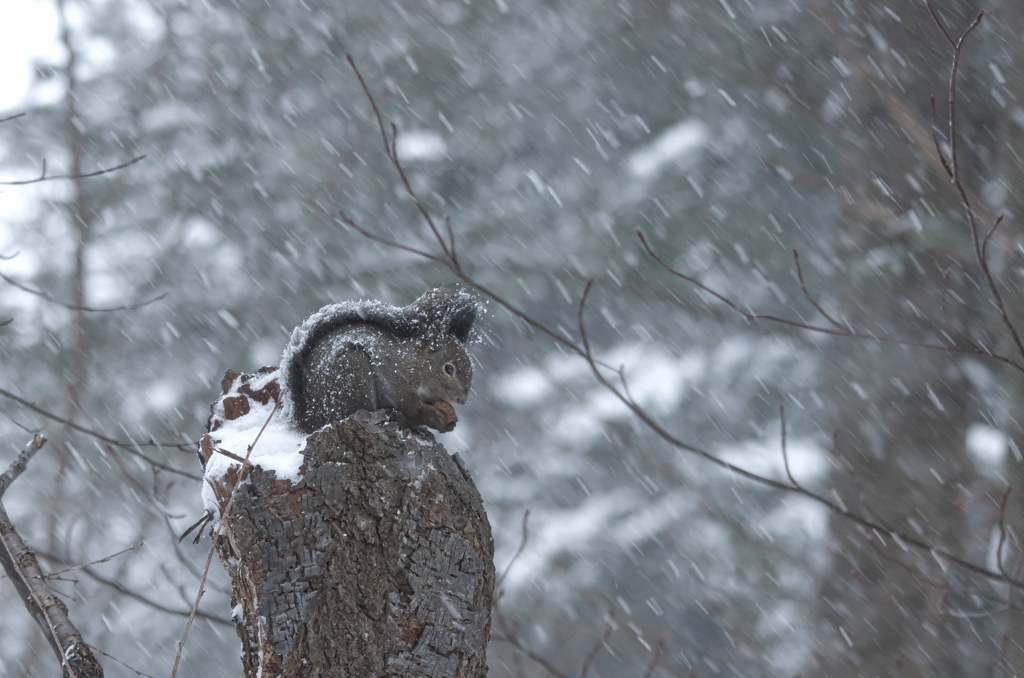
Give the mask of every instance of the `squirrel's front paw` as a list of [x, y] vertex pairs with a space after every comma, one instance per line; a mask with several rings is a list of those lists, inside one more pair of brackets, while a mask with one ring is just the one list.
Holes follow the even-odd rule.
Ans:
[[429, 420], [426, 425], [441, 432], [451, 432], [455, 427], [458, 419], [453, 406], [449, 403], [445, 401], [438, 401], [430, 404], [431, 410]]

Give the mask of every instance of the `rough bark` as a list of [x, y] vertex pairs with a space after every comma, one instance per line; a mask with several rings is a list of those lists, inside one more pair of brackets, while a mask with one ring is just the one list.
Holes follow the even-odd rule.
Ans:
[[[494, 581], [492, 536], [481, 499], [465, 468], [428, 434], [401, 429], [383, 412], [361, 412], [309, 436], [304, 454], [303, 477], [296, 485], [254, 466], [236, 493], [217, 537], [218, 553], [234, 584], [235, 616], [246, 676], [463, 678], [484, 676]], [[217, 493], [226, 498], [232, 489], [226, 483]]]

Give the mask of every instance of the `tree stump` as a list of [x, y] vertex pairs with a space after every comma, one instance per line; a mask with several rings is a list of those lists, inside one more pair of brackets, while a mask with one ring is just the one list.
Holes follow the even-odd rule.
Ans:
[[[237, 463], [211, 478], [209, 463], [207, 478], [222, 514], [215, 535], [217, 551], [232, 580], [236, 628], [242, 641], [242, 660], [247, 678], [293, 677], [400, 678], [476, 678], [485, 676], [494, 579], [492, 535], [479, 493], [459, 459], [451, 456], [429, 433], [400, 428], [384, 410], [371, 413], [360, 411], [307, 437], [297, 480], [285, 479], [258, 465], [258, 457], [241, 475]], [[216, 444], [204, 439], [203, 455], [217, 454]], [[242, 479], [226, 513], [222, 512], [240, 475]], [[236, 390], [228, 385], [220, 402], [231, 397]]]

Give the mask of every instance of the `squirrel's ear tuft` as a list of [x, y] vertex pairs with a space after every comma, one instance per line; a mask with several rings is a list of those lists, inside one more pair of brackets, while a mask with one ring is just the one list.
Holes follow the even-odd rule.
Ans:
[[465, 343], [469, 341], [478, 310], [477, 301], [468, 293], [457, 297], [449, 319], [448, 330], [458, 341]]
[[468, 343], [473, 337], [473, 327], [479, 311], [479, 301], [473, 294], [459, 287], [438, 287], [428, 291], [406, 308], [411, 310], [414, 317], [419, 317], [430, 330], [451, 336], [461, 343]]

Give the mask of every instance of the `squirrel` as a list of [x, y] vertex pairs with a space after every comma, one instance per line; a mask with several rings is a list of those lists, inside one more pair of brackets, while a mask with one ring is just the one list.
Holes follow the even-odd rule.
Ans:
[[411, 425], [429, 427], [442, 432], [452, 431], [457, 420], [452, 403], [465, 404], [472, 379], [472, 363], [466, 346], [474, 336], [474, 325], [479, 309], [477, 298], [462, 289], [436, 288], [428, 291], [404, 308], [370, 300], [344, 302], [323, 307], [294, 330], [279, 367], [284, 391], [284, 414], [300, 432], [308, 434], [363, 409], [393, 408]]

